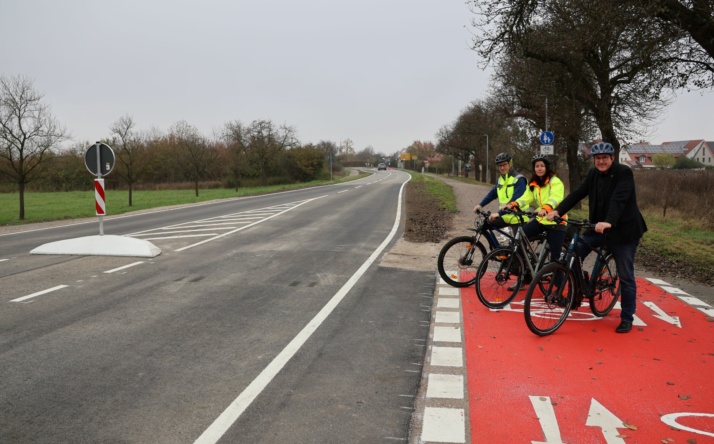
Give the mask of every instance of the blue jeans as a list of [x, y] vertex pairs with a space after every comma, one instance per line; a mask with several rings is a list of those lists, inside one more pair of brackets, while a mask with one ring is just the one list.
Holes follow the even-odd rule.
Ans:
[[[618, 243], [606, 240], [605, 236], [601, 234], [591, 232], [583, 235], [582, 239], [593, 247], [598, 247], [606, 243], [607, 247], [613, 255], [616, 265], [621, 287], [621, 319], [632, 322], [636, 311], [636, 285], [634, 267], [634, 261], [636, 250], [639, 244], [639, 239], [628, 243]], [[577, 254], [582, 260], [592, 251], [585, 245], [578, 243], [577, 248]]]

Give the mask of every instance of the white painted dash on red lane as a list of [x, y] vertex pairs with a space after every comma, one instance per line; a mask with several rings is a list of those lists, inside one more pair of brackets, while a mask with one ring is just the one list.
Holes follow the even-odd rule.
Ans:
[[9, 302], [22, 302], [29, 299], [49, 293], [58, 290], [68, 287], [68, 285], [58, 285], [58, 286], [44, 290], [28, 295], [18, 298], [12, 300]]

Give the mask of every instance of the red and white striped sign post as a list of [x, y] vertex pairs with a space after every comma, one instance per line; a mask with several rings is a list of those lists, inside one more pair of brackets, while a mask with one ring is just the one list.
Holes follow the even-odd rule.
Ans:
[[106, 212], [104, 179], [102, 179], [102, 175], [106, 175], [110, 173], [114, 165], [115, 159], [113, 150], [107, 145], [98, 141], [95, 144], [89, 147], [85, 155], [85, 164], [88, 170], [98, 178], [94, 180], [95, 194], [95, 205], [96, 213], [99, 218], [100, 235], [104, 235], [103, 224], [103, 218]]
[[103, 217], [106, 213], [104, 179], [94, 179], [95, 195], [95, 204], [96, 214], [100, 219], [100, 235], [103, 235]]

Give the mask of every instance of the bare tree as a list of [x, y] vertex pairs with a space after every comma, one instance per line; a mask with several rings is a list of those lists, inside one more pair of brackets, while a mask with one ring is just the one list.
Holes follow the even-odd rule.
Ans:
[[[660, 65], [658, 76], [663, 85], [678, 87], [686, 86], [690, 82], [697, 87], [714, 87], [714, 2], [710, 0], [598, 0], [592, 3], [603, 11], [618, 11], [620, 20], [628, 20], [629, 26], [647, 33], [655, 33], [657, 38], [668, 42], [658, 49], [670, 52], [671, 56], [665, 64]], [[554, 23], [542, 20], [542, 9], [568, 3], [568, 0], [467, 0], [473, 9], [480, 17], [474, 21], [478, 28], [491, 30], [480, 37], [478, 46], [491, 54], [535, 23]], [[592, 28], [573, 28], [570, 35], [589, 33]]]
[[236, 191], [237, 191], [242, 182], [242, 177], [250, 175], [250, 166], [248, 163], [246, 150], [245, 127], [239, 120], [225, 124], [224, 131], [222, 136], [226, 144], [229, 160], [227, 168], [234, 182]]
[[8, 77], [0, 75], [0, 157], [5, 161], [0, 164], [0, 174], [6, 175], [17, 184], [19, 192], [19, 220], [25, 220], [25, 189], [27, 184], [41, 174], [43, 163], [52, 157], [53, 151], [58, 148], [60, 143], [69, 139], [69, 134], [52, 115], [49, 106], [42, 102], [43, 96], [35, 90], [31, 81], [23, 76]]
[[196, 128], [183, 121], [179, 121], [174, 125], [170, 131], [171, 135], [174, 139], [179, 151], [178, 153], [181, 165], [186, 175], [193, 182], [196, 196], [199, 197], [199, 184], [201, 180], [205, 180], [218, 157], [216, 151], [210, 147], [206, 139], [200, 134]]
[[486, 60], [494, 60], [506, 55], [531, 58], [546, 64], [554, 64], [569, 75], [569, 91], [596, 122], [604, 140], [613, 144], [619, 152], [619, 137], [634, 129], [640, 129], [648, 116], [654, 116], [666, 103], [662, 91], [663, 80], [657, 76], [665, 65], [672, 63], [671, 49], [673, 36], [661, 31], [655, 22], [638, 23], [633, 20], [634, 12], [624, 4], [610, 3], [605, 7], [597, 0], [553, 0], [538, 2], [511, 0], [506, 4], [489, 1], [474, 2], [486, 4], [485, 15], [497, 22], [496, 28], [489, 28], [485, 19], [480, 23], [482, 34], [475, 39], [475, 48]]
[[116, 173], [127, 183], [129, 192], [128, 197], [128, 203], [131, 207], [133, 203], [133, 186], [141, 177], [146, 169], [141, 164], [141, 157], [145, 150], [145, 145], [141, 138], [134, 129], [135, 125], [134, 121], [129, 115], [125, 115], [112, 124], [110, 128], [113, 136], [113, 145], [116, 149], [116, 152], [119, 163]]
[[257, 169], [262, 185], [267, 184], [267, 178], [270, 171], [276, 164], [281, 154], [288, 148], [298, 145], [294, 128], [284, 125], [279, 127], [267, 120], [258, 120], [253, 122], [245, 130], [245, 148], [250, 164]]

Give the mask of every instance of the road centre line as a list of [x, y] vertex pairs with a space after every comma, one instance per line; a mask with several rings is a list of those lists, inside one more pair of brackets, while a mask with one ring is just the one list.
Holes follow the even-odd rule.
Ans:
[[226, 432], [252, 403], [328, 317], [345, 297], [373, 263], [377, 260], [396, 234], [401, 220], [402, 200], [404, 189], [411, 176], [400, 188], [397, 210], [395, 219], [392, 229], [385, 239], [362, 265], [315, 316], [239, 395], [199, 437], [194, 444], [216, 444]]
[[133, 263], [116, 268], [111, 270], [106, 271], [102, 272], [108, 274], [112, 273], [129, 268], [140, 264], [144, 263], [144, 261], [138, 261]]
[[32, 298], [52, 292], [58, 290], [68, 287], [68, 285], [58, 285], [58, 286], [48, 289], [41, 291], [25, 296], [11, 300], [10, 302], [21, 302]]

